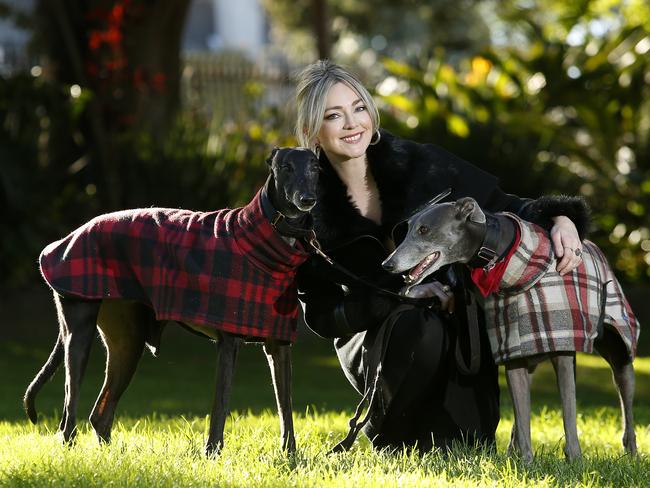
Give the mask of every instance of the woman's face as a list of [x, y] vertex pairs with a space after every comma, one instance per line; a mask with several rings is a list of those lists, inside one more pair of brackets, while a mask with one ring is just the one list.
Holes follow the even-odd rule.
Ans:
[[323, 123], [317, 135], [317, 142], [325, 152], [331, 163], [338, 163], [364, 156], [373, 134], [372, 121], [367, 108], [357, 93], [346, 84], [339, 82], [329, 90], [327, 97]]

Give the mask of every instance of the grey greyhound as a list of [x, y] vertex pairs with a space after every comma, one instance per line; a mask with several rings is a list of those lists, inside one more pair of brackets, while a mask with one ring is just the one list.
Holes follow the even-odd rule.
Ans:
[[[509, 213], [485, 214], [473, 198], [462, 198], [456, 202], [435, 204], [410, 217], [406, 238], [383, 263], [384, 268], [393, 273], [405, 273], [406, 290], [418, 284], [443, 266], [458, 262], [481, 268], [487, 275], [499, 261], [504, 263], [498, 289], [482, 297], [478, 289], [472, 291], [483, 304], [491, 347], [496, 362], [504, 364], [515, 416], [508, 450], [519, 454], [526, 463], [533, 460], [530, 427], [530, 389], [532, 372], [540, 361], [550, 359], [555, 369], [562, 405], [565, 436], [565, 457], [570, 461], [582, 457], [576, 424], [575, 350], [590, 352], [594, 349], [609, 363], [620, 399], [623, 421], [623, 447], [628, 454], [635, 454], [637, 449], [632, 408], [635, 384], [633, 362], [639, 331], [639, 327], [617, 281], [597, 247], [589, 241], [583, 241], [583, 263], [564, 279], [557, 273], [551, 243], [545, 231]], [[552, 329], [572, 320], [587, 326], [579, 331], [578, 338], [571, 337], [572, 329], [556, 333]], [[588, 310], [579, 310], [587, 302], [594, 306]], [[574, 286], [580, 288], [577, 292], [570, 289]]]
[[90, 416], [90, 422], [100, 442], [109, 442], [117, 403], [130, 382], [146, 344], [157, 356], [163, 326], [169, 319], [217, 342], [217, 379], [208, 437], [205, 449], [207, 455], [217, 454], [221, 449], [235, 364], [240, 345], [247, 339], [262, 341], [270, 369], [281, 423], [281, 443], [284, 450], [295, 451], [291, 396], [291, 342], [294, 338], [297, 314], [296, 267], [307, 258], [306, 247], [295, 241], [311, 235], [311, 210], [315, 204], [319, 165], [314, 153], [304, 148], [276, 148], [268, 159], [270, 174], [264, 187], [248, 205], [239, 209], [199, 212], [171, 209], [139, 209], [100, 216], [45, 249], [41, 257], [41, 271], [53, 290], [59, 322], [58, 339], [48, 359], [27, 389], [24, 404], [30, 420], [36, 422], [35, 396], [61, 364], [65, 363], [65, 400], [59, 428], [66, 444], [75, 438], [77, 401], [90, 347], [98, 328], [107, 354], [104, 384]]

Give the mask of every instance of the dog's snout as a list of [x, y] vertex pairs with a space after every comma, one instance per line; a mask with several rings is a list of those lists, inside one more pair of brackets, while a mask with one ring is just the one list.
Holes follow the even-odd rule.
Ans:
[[304, 195], [300, 195], [299, 199], [301, 204], [306, 207], [312, 207], [316, 204], [316, 200], [315, 196], [311, 195], [306, 195], [302, 194]]
[[383, 269], [389, 272], [393, 272], [395, 270], [395, 266], [394, 262], [390, 259], [388, 259], [382, 263], [382, 265]]

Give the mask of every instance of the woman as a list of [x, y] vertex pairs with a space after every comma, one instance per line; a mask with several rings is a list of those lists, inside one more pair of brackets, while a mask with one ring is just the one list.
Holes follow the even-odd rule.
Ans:
[[[346, 377], [369, 404], [364, 431], [376, 447], [418, 444], [421, 449], [448, 445], [453, 441], [492, 444], [499, 418], [499, 395], [496, 366], [491, 358], [484, 327], [480, 326], [480, 368], [472, 374], [465, 374], [455, 353], [457, 341], [468, 355], [464, 288], [452, 272], [411, 289], [409, 297], [437, 297], [442, 305], [434, 312], [431, 298], [415, 305], [383, 291], [398, 292], [403, 286], [403, 280], [382, 270], [381, 263], [394, 247], [392, 229], [441, 191], [451, 187], [450, 200], [470, 195], [489, 211], [508, 210], [549, 228], [562, 275], [572, 270], [580, 263], [581, 238], [574, 222], [583, 228], [587, 221], [585, 204], [579, 199], [546, 197], [535, 201], [522, 199], [499, 190], [496, 178], [434, 145], [424, 145], [401, 139], [379, 128], [379, 115], [373, 99], [354, 75], [329, 61], [319, 61], [305, 68], [298, 78], [296, 134], [301, 144], [317, 152], [323, 169], [319, 185], [318, 203], [313, 211], [315, 232], [321, 247], [337, 264], [333, 266], [319, 256], [312, 257], [299, 271], [299, 291], [307, 325], [320, 336], [334, 338], [338, 357]], [[349, 445], [356, 434], [354, 424], [345, 444]]]

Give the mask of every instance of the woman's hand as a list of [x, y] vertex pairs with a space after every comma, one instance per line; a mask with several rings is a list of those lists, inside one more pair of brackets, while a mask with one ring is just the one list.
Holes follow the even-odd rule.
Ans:
[[440, 300], [441, 310], [450, 314], [454, 312], [455, 304], [454, 295], [449, 286], [436, 281], [426, 283], [417, 285], [410, 287], [406, 287], [402, 289], [401, 293], [406, 296], [414, 298], [425, 298], [436, 297]]
[[551, 230], [551, 238], [558, 261], [556, 269], [561, 276], [571, 272], [581, 264], [582, 260], [582, 245], [576, 228], [572, 221], [566, 216], [557, 216], [553, 217], [554, 225]]

